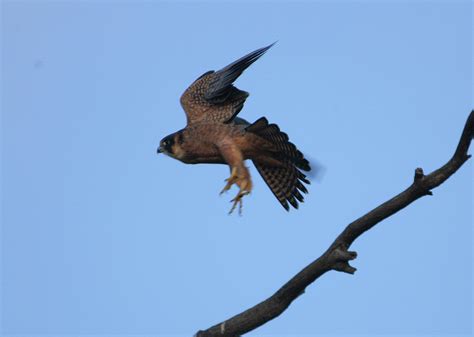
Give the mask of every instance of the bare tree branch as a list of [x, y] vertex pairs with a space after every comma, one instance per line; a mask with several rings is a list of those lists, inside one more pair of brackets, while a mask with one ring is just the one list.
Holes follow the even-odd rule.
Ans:
[[196, 337], [225, 336], [238, 336], [253, 330], [278, 316], [300, 295], [304, 292], [305, 288], [326, 272], [332, 270], [353, 274], [357, 270], [348, 263], [357, 257], [357, 253], [347, 250], [358, 237], [381, 221], [396, 213], [421, 197], [432, 194], [431, 190], [443, 183], [463, 165], [470, 157], [467, 152], [474, 134], [474, 110], [472, 110], [467, 120], [457, 148], [451, 159], [444, 166], [425, 176], [421, 168], [415, 169], [414, 181], [406, 190], [349, 224], [322, 255], [302, 270], [270, 297], [251, 308], [237, 315], [206, 330], [197, 332]]

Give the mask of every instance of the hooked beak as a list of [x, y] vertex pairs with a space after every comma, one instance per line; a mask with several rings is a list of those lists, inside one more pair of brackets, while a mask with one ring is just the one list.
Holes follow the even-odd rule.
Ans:
[[163, 151], [161, 147], [161, 146], [157, 148], [157, 154], [163, 153]]

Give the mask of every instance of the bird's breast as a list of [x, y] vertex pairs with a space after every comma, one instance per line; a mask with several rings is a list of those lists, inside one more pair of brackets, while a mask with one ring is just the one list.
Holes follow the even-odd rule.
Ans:
[[226, 139], [231, 139], [236, 140], [244, 135], [241, 127], [237, 127], [234, 125], [218, 123], [213, 123], [205, 122], [203, 123], [199, 123], [189, 126], [184, 130], [183, 137], [183, 141], [181, 145], [183, 152], [179, 159], [180, 160], [186, 163], [194, 164], [199, 163], [225, 163], [224, 159], [221, 154], [217, 145]]
[[204, 140], [194, 140], [193, 142], [187, 143], [182, 144], [183, 151], [179, 159], [183, 162], [190, 164], [205, 163], [224, 163], [223, 159], [217, 147], [212, 143], [208, 142]]

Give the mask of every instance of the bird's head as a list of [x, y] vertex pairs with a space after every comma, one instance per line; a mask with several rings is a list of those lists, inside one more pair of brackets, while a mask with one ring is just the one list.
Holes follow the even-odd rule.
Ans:
[[157, 153], [163, 153], [173, 158], [181, 159], [184, 153], [181, 146], [183, 139], [182, 132], [178, 131], [163, 138], [160, 142], [160, 144], [157, 150]]

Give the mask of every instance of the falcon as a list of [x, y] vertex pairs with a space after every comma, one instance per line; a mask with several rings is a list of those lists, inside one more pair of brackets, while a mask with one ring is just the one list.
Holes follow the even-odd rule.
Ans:
[[217, 71], [208, 71], [195, 80], [185, 91], [179, 99], [187, 119], [186, 127], [163, 138], [157, 151], [187, 164], [209, 163], [218, 164], [227, 164], [230, 169], [230, 175], [221, 193], [229, 190], [234, 184], [238, 186], [240, 192], [231, 200], [233, 204], [229, 214], [239, 205], [239, 214], [242, 210], [242, 198], [251, 192], [253, 185], [249, 171], [243, 162], [248, 159], [252, 161], [265, 182], [283, 207], [288, 211], [290, 205], [297, 209], [300, 202], [305, 201], [301, 193], [308, 193], [305, 185], [310, 183], [302, 172], [311, 170], [309, 163], [284, 132], [275, 124], [270, 124], [264, 116], [252, 123], [236, 116], [241, 111], [249, 93], [235, 87], [233, 83], [247, 68], [264, 54], [272, 45], [255, 50], [223, 68]]

